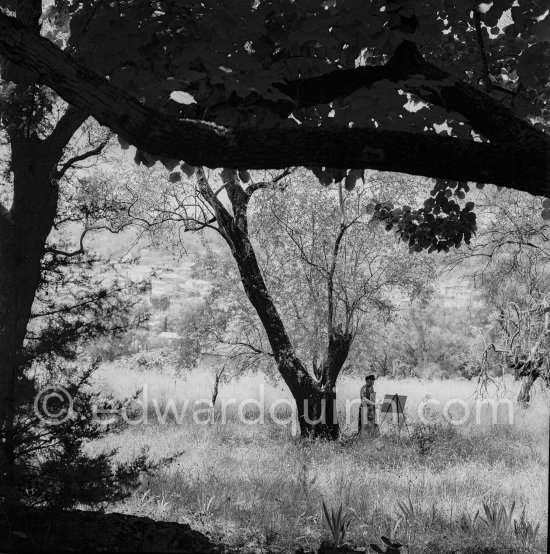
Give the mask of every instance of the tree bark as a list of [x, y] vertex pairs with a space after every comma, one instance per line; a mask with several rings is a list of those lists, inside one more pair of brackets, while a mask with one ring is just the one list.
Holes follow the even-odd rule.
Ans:
[[533, 370], [523, 377], [521, 388], [517, 400], [518, 404], [524, 407], [528, 407], [531, 399], [531, 389], [539, 375], [539, 371]]
[[15, 495], [14, 480], [13, 410], [16, 358], [17, 352], [15, 330], [17, 322], [16, 286], [15, 255], [15, 239], [8, 213], [2, 213], [0, 227], [0, 503], [3, 499], [11, 503]]
[[45, 143], [32, 136], [28, 137], [11, 136], [12, 166], [14, 178], [14, 198], [10, 211], [2, 209], [0, 228], [0, 450], [0, 473], [1, 477], [0, 494], [12, 502], [16, 493], [15, 488], [13, 434], [14, 412], [17, 405], [16, 384], [22, 370], [20, 363], [23, 346], [34, 297], [41, 277], [41, 262], [47, 237], [52, 227], [57, 207], [57, 187], [51, 183], [50, 176], [55, 165], [50, 157]]

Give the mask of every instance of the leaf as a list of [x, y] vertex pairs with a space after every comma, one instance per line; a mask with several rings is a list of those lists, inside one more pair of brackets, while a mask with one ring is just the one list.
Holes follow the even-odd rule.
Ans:
[[361, 207], [361, 214], [364, 215], [368, 215], [374, 213], [374, 204], [371, 203]]
[[336, 184], [340, 182], [345, 178], [346, 174], [346, 170], [337, 168], [326, 168], [326, 172], [330, 175], [331, 179], [331, 183], [333, 179]]
[[325, 518], [326, 521], [332, 532], [332, 529], [331, 519], [329, 516], [327, 508], [323, 500], [322, 508], [323, 506], [323, 511]]
[[345, 179], [344, 186], [347, 191], [351, 191], [355, 188], [357, 180], [358, 180], [359, 176], [353, 172], [349, 172]]
[[249, 173], [248, 170], [239, 170], [238, 174], [240, 179], [243, 183], [247, 183], [250, 181], [250, 177], [251, 178]]
[[118, 134], [117, 138], [120, 145], [123, 150], [127, 150], [130, 146], [130, 143], [125, 140], [124, 138], [119, 135]]
[[173, 171], [177, 166], [179, 162], [180, 161], [166, 158], [162, 158], [160, 161], [168, 171]]
[[186, 92], [182, 91], [172, 91], [170, 94], [170, 99], [180, 104], [189, 105], [197, 102], [192, 95]]
[[185, 173], [185, 175], [189, 178], [193, 176], [195, 172], [195, 167], [188, 164], [184, 162], [183, 161], [180, 165], [181, 170]]
[[234, 176], [235, 170], [234, 170], [230, 168], [224, 168], [221, 173], [220, 175], [223, 183], [226, 183], [230, 181]]
[[152, 156], [146, 152], [138, 149], [135, 154], [134, 161], [137, 165], [143, 164], [145, 167], [150, 168], [154, 166], [157, 160], [157, 159]]
[[327, 187], [332, 183], [332, 179], [331, 175], [326, 172], [322, 172], [321, 174], [317, 175], [319, 182], [322, 186]]

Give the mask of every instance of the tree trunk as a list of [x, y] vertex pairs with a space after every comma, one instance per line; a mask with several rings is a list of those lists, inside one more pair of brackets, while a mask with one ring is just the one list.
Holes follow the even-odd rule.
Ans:
[[15, 286], [15, 271], [13, 265], [13, 248], [9, 231], [4, 220], [0, 234], [0, 502], [4, 499], [11, 501], [15, 495], [14, 486], [14, 480], [13, 413], [13, 404], [15, 380], [16, 354], [16, 337], [14, 332], [17, 320], [17, 308]]
[[521, 388], [517, 400], [518, 404], [524, 407], [528, 407], [531, 399], [531, 391], [532, 387], [539, 375], [539, 371], [533, 370], [523, 377]]
[[236, 171], [232, 178], [225, 182], [227, 193], [232, 205], [234, 214], [230, 214], [214, 195], [202, 170], [197, 169], [197, 181], [201, 194], [214, 209], [221, 234], [229, 245], [238, 267], [242, 284], [249, 300], [257, 312], [268, 338], [278, 370], [296, 402], [301, 437], [336, 439], [339, 435], [336, 405], [336, 380], [348, 354], [351, 338], [347, 333], [343, 333], [339, 330], [331, 333], [327, 350], [327, 355], [320, 369], [322, 377], [320, 381], [313, 378], [297, 356], [279, 314], [269, 293], [258, 264], [256, 256], [248, 234], [247, 211], [249, 196], [236, 181]]
[[320, 368], [321, 380], [320, 378], [321, 397], [320, 401], [326, 411], [326, 415], [323, 425], [316, 429], [316, 436], [332, 440], [338, 439], [340, 432], [339, 422], [338, 424], [336, 382], [343, 366], [347, 358], [352, 340], [351, 334], [344, 332], [338, 327], [330, 333], [326, 356]]
[[320, 368], [321, 379], [317, 381], [313, 379], [295, 353], [282, 321], [268, 292], [257, 262], [252, 246], [247, 238], [241, 236], [239, 241], [234, 241], [233, 246], [241, 244], [243, 248], [234, 248], [234, 257], [237, 262], [245, 291], [250, 301], [255, 308], [261, 320], [274, 354], [278, 369], [297, 404], [297, 413], [302, 437], [321, 438], [336, 440], [341, 432], [337, 419], [336, 396], [336, 380], [347, 357], [351, 340], [351, 336], [340, 331], [334, 331], [329, 341], [326, 358]]
[[13, 503], [16, 493], [14, 469], [14, 449], [13, 436], [14, 414], [18, 402], [16, 387], [22, 369], [20, 364], [24, 341], [36, 290], [40, 281], [41, 263], [47, 237], [52, 227], [57, 207], [57, 188], [49, 182], [53, 166], [43, 142], [33, 136], [26, 138], [11, 137], [12, 157], [12, 167], [14, 178], [14, 197], [10, 211], [0, 206], [0, 478], [0, 496]]

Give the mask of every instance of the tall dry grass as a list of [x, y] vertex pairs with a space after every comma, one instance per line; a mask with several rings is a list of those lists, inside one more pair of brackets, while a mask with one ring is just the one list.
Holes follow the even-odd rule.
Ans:
[[[544, 551], [547, 526], [549, 396], [539, 387], [528, 411], [514, 407], [513, 423], [508, 424], [506, 410], [499, 412], [499, 423], [493, 425], [487, 405], [481, 412], [479, 425], [475, 420], [475, 384], [464, 380], [432, 381], [379, 379], [376, 384], [377, 395], [397, 393], [407, 395], [408, 430], [385, 420], [380, 437], [374, 440], [347, 440], [335, 443], [301, 441], [292, 434], [292, 424], [278, 425], [266, 417], [265, 424], [249, 424], [260, 417], [258, 408], [251, 403], [242, 410], [248, 424], [241, 422], [236, 404], [228, 406], [224, 424], [219, 409], [216, 423], [196, 424], [189, 409], [179, 422], [171, 416], [161, 425], [150, 401], [156, 397], [162, 410], [172, 398], [180, 410], [188, 400], [210, 399], [212, 379], [207, 370], [192, 373], [185, 379], [150, 371], [137, 371], [112, 364], [103, 368], [97, 377], [99, 385], [121, 396], [147, 384], [149, 423], [130, 426], [93, 448], [120, 447], [119, 455], [128, 459], [138, 454], [142, 447], [149, 447], [151, 456], [158, 459], [183, 450], [177, 461], [150, 478], [125, 502], [109, 509], [187, 523], [234, 547], [287, 552], [299, 547], [315, 549], [328, 533], [322, 519], [322, 503], [354, 511], [347, 539], [357, 546], [379, 541], [381, 535], [392, 536], [409, 545], [410, 553], [481, 546], [500, 548], [521, 545], [511, 529], [496, 533], [479, 518], [471, 529], [467, 523], [484, 504], [516, 505], [516, 518], [524, 508], [526, 521], [542, 523], [538, 538], [531, 546], [534, 551]], [[256, 375], [222, 386], [218, 402], [264, 398], [266, 416], [273, 401], [290, 398], [288, 392]], [[462, 399], [473, 411], [465, 425], [454, 425], [441, 418], [441, 407], [452, 398]], [[361, 381], [344, 377], [339, 384], [340, 410], [345, 417], [346, 402], [357, 398]], [[516, 398], [518, 385], [507, 379], [489, 387], [489, 398]], [[426, 425], [418, 421], [417, 407], [428, 396], [439, 401]], [[357, 424], [355, 407], [343, 432], [351, 438]], [[456, 403], [450, 410], [455, 421], [461, 418], [464, 408]]]

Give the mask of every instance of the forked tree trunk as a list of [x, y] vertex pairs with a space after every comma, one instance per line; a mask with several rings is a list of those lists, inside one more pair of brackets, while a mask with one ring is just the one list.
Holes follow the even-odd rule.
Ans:
[[316, 430], [316, 435], [323, 438], [334, 440], [338, 438], [340, 434], [340, 429], [338, 421], [336, 384], [338, 377], [347, 358], [352, 340], [352, 336], [339, 329], [333, 329], [329, 337], [326, 356], [320, 368], [320, 385], [322, 392], [321, 400], [326, 411], [326, 415], [324, 426]]
[[226, 189], [233, 208], [233, 216], [229, 213], [213, 193], [202, 170], [197, 169], [197, 182], [202, 196], [214, 209], [221, 234], [228, 244], [238, 267], [242, 284], [249, 300], [259, 316], [269, 341], [278, 370], [289, 389], [296, 403], [301, 437], [337, 439], [340, 431], [337, 419], [336, 396], [336, 380], [347, 356], [351, 342], [351, 336], [338, 331], [333, 332], [329, 340], [326, 357], [320, 368], [321, 379], [317, 380], [310, 375], [295, 352], [280, 316], [268, 291], [260, 269], [248, 234], [247, 213], [248, 202], [250, 197], [236, 181], [236, 171], [233, 178], [226, 182]]

